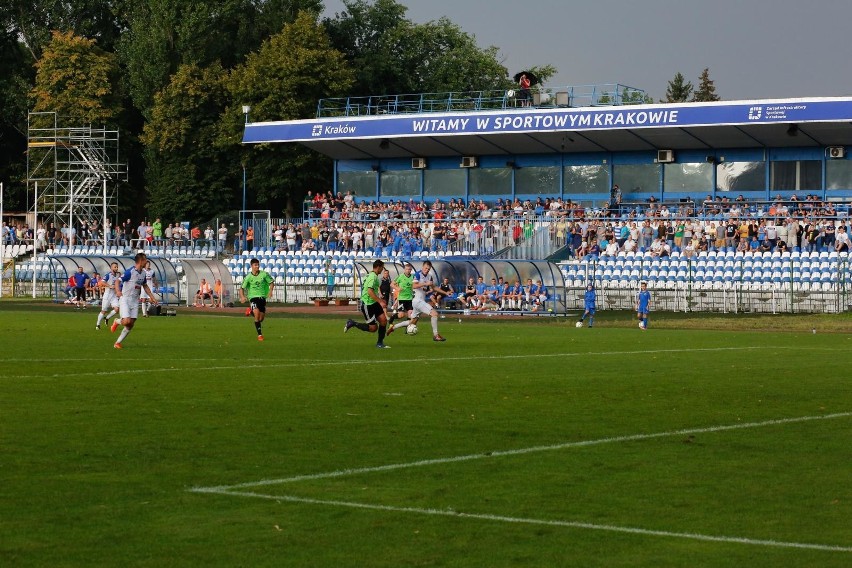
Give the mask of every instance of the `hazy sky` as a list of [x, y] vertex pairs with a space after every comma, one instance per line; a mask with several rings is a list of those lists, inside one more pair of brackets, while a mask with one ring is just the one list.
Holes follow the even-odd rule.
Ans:
[[[708, 66], [718, 94], [725, 100], [819, 96], [852, 96], [852, 48], [848, 37], [852, 36], [852, 0], [593, 0], [582, 2], [567, 0], [397, 0], [408, 8], [407, 17], [418, 24], [446, 16], [464, 31], [475, 36], [479, 47], [496, 46], [510, 76], [531, 65], [553, 64], [558, 70], [557, 75], [545, 84], [550, 87], [588, 84], [619, 83], [647, 90], [656, 100], [664, 96], [668, 81], [679, 71], [696, 86], [702, 69]], [[341, 0], [325, 0], [328, 16], [344, 10]]]

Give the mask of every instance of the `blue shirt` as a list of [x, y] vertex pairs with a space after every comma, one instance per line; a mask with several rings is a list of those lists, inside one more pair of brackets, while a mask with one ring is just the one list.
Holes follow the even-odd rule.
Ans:
[[646, 290], [644, 291], [640, 291], [638, 297], [638, 312], [647, 313], [649, 310], [650, 299], [651, 299], [650, 291]]
[[587, 290], [584, 295], [584, 305], [585, 309], [595, 309], [596, 305], [596, 294], [595, 290]]
[[476, 290], [476, 294], [480, 296], [484, 294], [486, 289], [486, 286], [484, 282], [479, 282], [481, 283], [477, 283], [475, 288]]
[[86, 284], [90, 279], [89, 275], [85, 273], [75, 272], [73, 276], [76, 288], [85, 288]]

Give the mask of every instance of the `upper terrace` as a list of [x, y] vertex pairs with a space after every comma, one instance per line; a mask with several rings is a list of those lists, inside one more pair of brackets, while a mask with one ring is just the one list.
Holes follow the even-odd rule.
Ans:
[[524, 106], [539, 108], [553, 108], [615, 106], [646, 103], [646, 94], [644, 90], [620, 84], [594, 84], [548, 88], [533, 87], [528, 103], [516, 89], [502, 90], [382, 95], [321, 99], [318, 104], [317, 118], [346, 117], [391, 114], [413, 114], [439, 112], [454, 112], [515, 109]]

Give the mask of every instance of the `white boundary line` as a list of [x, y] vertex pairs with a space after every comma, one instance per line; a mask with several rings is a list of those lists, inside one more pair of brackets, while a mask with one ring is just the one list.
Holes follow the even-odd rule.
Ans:
[[[447, 361], [498, 360], [527, 359], [533, 356], [537, 359], [546, 358], [589, 356], [636, 355], [652, 354], [742, 351], [778, 349], [774, 346], [748, 346], [742, 347], [697, 348], [693, 349], [670, 349], [592, 352], [577, 352], [483, 356], [427, 358], [331, 360], [287, 360], [279, 363], [267, 361], [261, 364], [243, 364], [223, 366], [195, 367], [180, 367], [132, 369], [68, 373], [60, 373], [14, 376], [6, 377], [12, 379], [55, 378], [73, 376], [113, 376], [144, 373], [171, 372], [184, 369], [191, 371], [215, 371], [259, 368], [260, 369], [299, 367], [343, 366], [367, 364], [397, 364], [435, 363]], [[48, 360], [41, 362], [46, 363], [53, 362]]]
[[365, 503], [331, 500], [323, 500], [284, 495], [280, 496], [248, 492], [217, 490], [210, 489], [198, 492], [240, 497], [259, 498], [284, 502], [352, 508], [369, 510], [471, 519], [509, 523], [541, 525], [634, 534], [646, 536], [670, 537], [703, 541], [744, 544], [749, 545], [813, 550], [835, 552], [852, 552], [852, 547], [832, 545], [779, 541], [726, 536], [708, 535], [697, 533], [676, 532], [572, 521], [537, 519], [486, 514], [468, 513], [458, 511], [423, 508], [399, 507]]
[[236, 489], [291, 483], [301, 481], [340, 477], [365, 473], [379, 472], [489, 458], [629, 441], [636, 441], [689, 434], [708, 433], [851, 417], [852, 411], [831, 414], [778, 419], [756, 422], [677, 430], [663, 432], [612, 437], [560, 444], [432, 459], [373, 467], [357, 468], [215, 487], [194, 487], [187, 491], [197, 493], [254, 498], [296, 503], [342, 507], [369, 510], [462, 518], [511, 523], [553, 526], [652, 536], [679, 538], [703, 541], [744, 544], [758, 546], [804, 549], [833, 552], [852, 552], [852, 547], [836, 545], [792, 542], [658, 530], [570, 521], [537, 519], [461, 512], [452, 510], [402, 507], [345, 501], [313, 499], [287, 495], [270, 495]]
[[442, 458], [427, 459], [411, 462], [369, 467], [348, 469], [276, 479], [271, 479], [228, 485], [209, 487], [196, 487], [189, 490], [195, 492], [224, 491], [321, 479], [334, 478], [362, 474], [469, 461], [498, 457], [521, 455], [532, 453], [631, 441], [638, 441], [675, 436], [736, 430], [823, 420], [852, 417], [852, 411], [825, 415], [797, 417], [756, 422], [677, 430], [653, 433], [620, 436], [581, 441], [508, 450], [487, 452]]

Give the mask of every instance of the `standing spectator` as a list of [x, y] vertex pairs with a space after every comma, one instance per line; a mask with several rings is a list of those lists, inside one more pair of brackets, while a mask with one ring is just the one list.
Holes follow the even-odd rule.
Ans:
[[246, 230], [245, 234], [246, 246], [245, 250], [252, 252], [254, 245], [254, 230], [253, 226], [249, 225]]
[[215, 232], [209, 224], [204, 231], [204, 237], [207, 245], [212, 247], [215, 242], [214, 238], [215, 236]]
[[327, 297], [332, 297], [334, 292], [335, 284], [335, 273], [333, 267], [332, 269], [331, 261], [327, 261], [325, 266], [325, 270], [327, 293]]
[[163, 238], [164, 236], [162, 223], [160, 218], [156, 218], [151, 228], [152, 232], [153, 242], [158, 245], [162, 244]]
[[90, 276], [84, 272], [83, 267], [78, 265], [77, 272], [72, 275], [74, 286], [75, 300], [77, 307], [84, 309], [86, 304], [86, 293], [87, 285], [90, 279]]
[[224, 252], [226, 245], [228, 235], [228, 231], [226, 226], [223, 222], [217, 232], [218, 240], [218, 247], [219, 251]]

